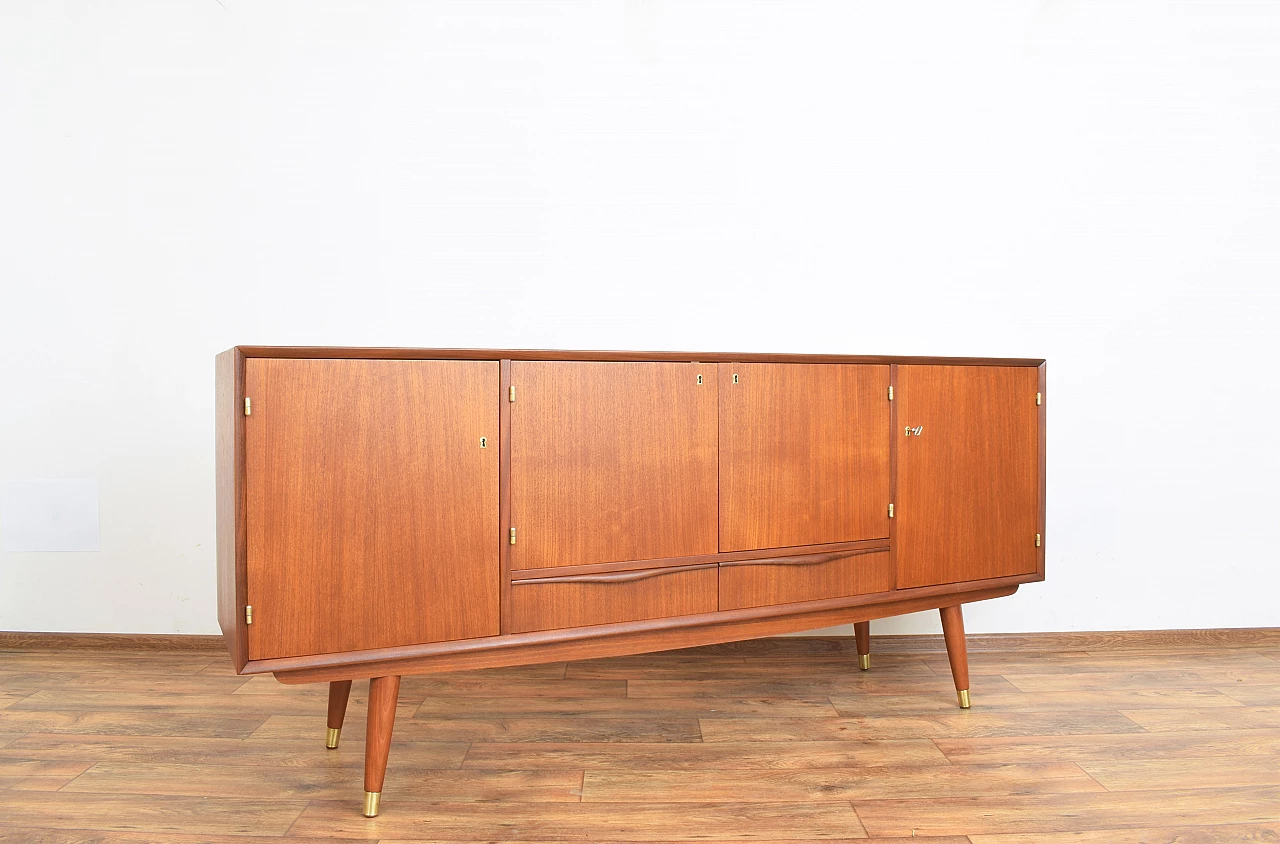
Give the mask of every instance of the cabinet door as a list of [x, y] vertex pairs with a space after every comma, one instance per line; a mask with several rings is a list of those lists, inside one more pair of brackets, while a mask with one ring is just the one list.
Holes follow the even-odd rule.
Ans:
[[719, 365], [720, 399], [720, 502], [719, 547], [721, 551], [755, 550], [889, 537], [890, 463], [889, 366], [875, 365], [750, 363]]
[[516, 531], [516, 544], [509, 549], [513, 570], [710, 554], [716, 552], [716, 389], [714, 364], [664, 363], [548, 362], [512, 362], [511, 382], [517, 393], [511, 408], [511, 525]]
[[326, 653], [495, 635], [499, 632], [498, 420], [500, 395], [498, 362], [247, 359], [246, 394], [251, 400], [251, 415], [245, 419], [248, 547], [248, 602], [255, 609], [248, 631], [251, 660]]
[[894, 540], [898, 588], [940, 584], [1036, 572], [1039, 565], [1035, 540], [1039, 522], [1038, 370], [1033, 367], [964, 366], [911, 366], [897, 368], [898, 429], [896, 527]]

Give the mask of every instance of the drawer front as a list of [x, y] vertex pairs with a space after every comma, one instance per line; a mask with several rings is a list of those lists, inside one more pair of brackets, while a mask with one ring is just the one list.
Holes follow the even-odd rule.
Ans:
[[712, 612], [717, 610], [717, 566], [711, 564], [592, 575], [516, 581], [511, 584], [511, 633], [519, 633], [652, 619]]
[[722, 563], [719, 572], [719, 610], [731, 610], [890, 591], [893, 586], [889, 552], [885, 550], [838, 552], [800, 557], [783, 557]]

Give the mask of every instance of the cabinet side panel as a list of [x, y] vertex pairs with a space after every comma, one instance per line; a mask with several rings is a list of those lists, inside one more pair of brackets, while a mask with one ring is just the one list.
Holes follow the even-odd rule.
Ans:
[[219, 624], [237, 672], [243, 668], [248, 659], [247, 645], [240, 608], [243, 604], [244, 575], [243, 568], [241, 486], [242, 384], [243, 358], [234, 347], [217, 355], [215, 361], [215, 461], [216, 483], [216, 526], [215, 530]]
[[1040, 565], [1034, 534], [1040, 531], [1040, 474], [1039, 409], [1035, 402], [1039, 375], [1035, 367], [898, 366], [898, 413], [898, 494], [895, 541], [898, 589], [1035, 573]]

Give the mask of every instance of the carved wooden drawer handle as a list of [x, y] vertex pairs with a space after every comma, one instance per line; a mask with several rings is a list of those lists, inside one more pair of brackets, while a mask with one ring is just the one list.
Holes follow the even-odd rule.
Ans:
[[580, 583], [619, 583], [636, 581], [669, 574], [708, 569], [713, 569], [718, 566], [714, 563], [686, 566], [680, 566], [594, 575], [588, 575], [542, 578], [514, 581], [513, 586], [532, 584]]
[[820, 564], [859, 555], [888, 551], [888, 546], [832, 552], [816, 555], [780, 557], [727, 561], [719, 563], [721, 567], [738, 566], [771, 565], [786, 565], [799, 566]]

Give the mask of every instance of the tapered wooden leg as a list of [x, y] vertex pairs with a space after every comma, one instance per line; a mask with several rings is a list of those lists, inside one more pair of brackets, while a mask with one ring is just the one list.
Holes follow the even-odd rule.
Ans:
[[375, 817], [378, 813], [393, 729], [400, 681], [399, 675], [371, 678], [366, 739], [364, 816]]
[[859, 666], [861, 670], [869, 670], [870, 666], [870, 634], [869, 621], [855, 622], [854, 627], [857, 650], [859, 657]]
[[352, 682], [351, 680], [335, 681], [330, 682], [329, 692], [326, 745], [330, 750], [338, 747]]
[[970, 708], [969, 689], [969, 676], [967, 654], [961, 605], [940, 608], [944, 637], [960, 707], [966, 709]]

